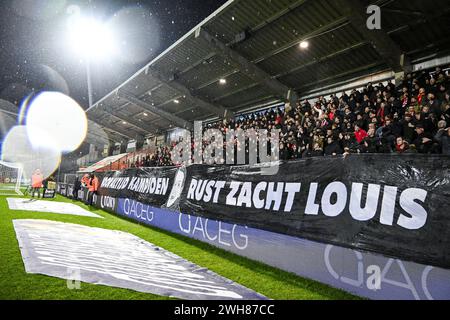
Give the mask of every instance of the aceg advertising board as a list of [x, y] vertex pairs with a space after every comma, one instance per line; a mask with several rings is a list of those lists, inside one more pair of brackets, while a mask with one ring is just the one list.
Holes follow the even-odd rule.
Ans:
[[121, 198], [117, 200], [116, 212], [120, 215], [143, 224], [163, 229], [178, 234], [199, 240], [245, 257], [324, 283], [367, 298], [376, 299], [440, 300], [450, 298], [450, 270], [384, 257], [380, 255], [320, 243], [290, 236], [190, 215], [153, 207], [134, 200]]

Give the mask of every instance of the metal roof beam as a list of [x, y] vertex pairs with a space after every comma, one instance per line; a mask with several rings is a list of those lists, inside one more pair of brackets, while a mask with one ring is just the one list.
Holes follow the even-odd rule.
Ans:
[[13, 112], [6, 110], [2, 108], [0, 108], [0, 112], [6, 114], [13, 116], [14, 116], [16, 119], [18, 115], [17, 112]]
[[340, 78], [352, 75], [359, 72], [363, 71], [383, 65], [384, 65], [385, 61], [380, 60], [370, 64], [359, 67], [339, 74], [334, 75], [330, 77], [319, 80], [320, 81], [313, 82], [301, 87], [306, 92], [312, 88], [310, 87], [314, 88], [321, 84], [321, 83], [334, 80], [335, 81]]
[[102, 128], [110, 134], [114, 134], [121, 138], [120, 139], [115, 141], [122, 143], [123, 141], [127, 141], [135, 139], [134, 138], [127, 134], [126, 136], [125, 133], [120, 133], [118, 129], [114, 129], [110, 127], [106, 127], [105, 125], [101, 125]]
[[330, 30], [337, 30], [349, 24], [348, 17], [344, 16], [337, 19], [323, 26], [308, 33], [299, 36], [280, 47], [275, 49], [252, 61], [255, 65], [262, 62], [289, 49], [295, 46], [298, 46], [302, 41], [306, 41], [319, 36], [326, 32], [330, 32]]
[[135, 105], [145, 109], [169, 121], [179, 127], [189, 130], [193, 131], [193, 124], [173, 114], [160, 109], [139, 99], [139, 98], [126, 91], [122, 89], [118, 91], [119, 98], [120, 97]]
[[107, 122], [103, 119], [100, 119], [94, 116], [92, 117], [93, 119], [92, 120], [108, 130], [116, 133], [126, 138], [131, 139], [136, 139], [137, 136], [141, 135], [136, 133], [135, 137], [132, 135], [133, 131], [131, 130], [126, 130], [119, 128], [113, 124], [109, 122]]
[[[400, 26], [392, 30], [386, 32], [389, 36], [395, 33], [400, 33], [411, 28], [427, 22], [435, 22], [445, 16], [450, 12], [450, 8], [448, 7], [433, 14], [427, 13], [422, 16], [415, 19], [410, 19], [408, 23], [405, 25]], [[382, 11], [386, 11], [385, 7]]]
[[147, 125], [143, 122], [136, 121], [131, 117], [122, 116], [115, 112], [107, 109], [104, 111], [108, 113], [107, 114], [112, 116], [122, 121], [126, 122], [130, 125], [147, 134], [150, 133], [155, 134], [156, 130], [153, 128]]
[[230, 118], [234, 116], [233, 112], [227, 109], [222, 106], [215, 104], [200, 97], [195, 95], [192, 91], [180, 83], [176, 81], [175, 75], [169, 76], [164, 74], [152, 67], [149, 67], [148, 74], [169, 87], [174, 90], [180, 93], [184, 96], [190, 100], [194, 101], [198, 107], [203, 109], [207, 112], [213, 113], [213, 114], [225, 119]]
[[98, 137], [92, 134], [93, 133], [88, 133], [86, 137], [85, 142], [100, 147], [104, 147], [105, 145], [109, 145], [114, 140], [112, 140], [109, 138], [104, 138]]
[[203, 29], [199, 28], [196, 33], [196, 37], [200, 37], [209, 43], [215, 52], [229, 59], [238, 67], [241, 72], [256, 82], [260, 83], [266, 87], [276, 95], [284, 99], [294, 102], [297, 98], [297, 93], [293, 90], [277, 80], [243, 56], [223, 43]]
[[[186, 110], [182, 110], [174, 112], [173, 114], [179, 116], [179, 115], [187, 112], [188, 111], [190, 110], [188, 109], [184, 109]], [[156, 120], [152, 120], [148, 123], [153, 124], [154, 124], [154, 123], [159, 121], [159, 119], [154, 119]], [[158, 108], [162, 106], [160, 105], [157, 106]], [[208, 116], [207, 114], [204, 115]], [[217, 118], [219, 118], [218, 116]]]
[[[347, 17], [342, 17], [308, 34], [305, 34], [291, 41], [285, 45], [270, 52], [250, 62], [254, 64], [254, 65], [259, 63], [292, 47], [298, 45], [301, 41], [313, 38], [331, 29], [335, 28], [339, 28], [349, 24]], [[203, 84], [195, 89], [198, 90], [208, 86], [213, 83], [218, 81], [218, 79], [214, 79], [214, 81], [209, 81]], [[218, 101], [228, 96], [228, 94], [215, 99], [213, 101]], [[249, 86], [249, 88], [259, 85], [259, 83]], [[233, 71], [228, 74], [235, 74], [236, 70]], [[242, 91], [241, 89], [229, 95]], [[281, 77], [283, 75], [278, 75], [273, 78]]]
[[97, 146], [104, 147], [105, 145], [109, 145], [115, 142], [116, 141], [109, 137], [105, 138], [100, 137], [93, 135], [89, 133], [86, 137], [86, 142]]
[[296, 2], [292, 4], [287, 6], [286, 8], [281, 11], [276, 13], [271, 17], [270, 17], [261, 23], [250, 30], [251, 33], [254, 33], [268, 25], [269, 25], [277, 20], [282, 18], [287, 14], [291, 12], [307, 2], [309, 0], [297, 0]]
[[[130, 105], [134, 105], [132, 103], [128, 102], [127, 102], [116, 108], [109, 107], [105, 107], [105, 111], [114, 115], [119, 115], [116, 113], [123, 109]], [[160, 83], [145, 93], [145, 95], [150, 95], [155, 91], [162, 87], [165, 84], [161, 83]], [[137, 124], [144, 129], [148, 130], [151, 134], [155, 134], [157, 133], [155, 129], [148, 127], [148, 125], [145, 127], [138, 123], [135, 124]], [[160, 124], [154, 123], [156, 124], [151, 124], [154, 125], [157, 129], [158, 130], [165, 130], [165, 127], [158, 125]], [[150, 111], [144, 108], [135, 105], [138, 108], [145, 112], [151, 113]], [[131, 117], [135, 118], [139, 113]], [[117, 95], [117, 90], [115, 93], [116, 97]], [[104, 105], [100, 104], [100, 108]], [[156, 132], [152, 132], [152, 130], [154, 131]], [[153, 115], [157, 116], [156, 114]]]
[[18, 116], [19, 110], [19, 109], [17, 106], [10, 102], [6, 100], [0, 99], [0, 110], [4, 112], [5, 113], [15, 116]]
[[114, 139], [114, 137], [105, 133], [105, 135], [100, 135], [94, 132], [93, 130], [89, 129], [86, 135], [86, 140], [90, 139], [91, 141], [94, 140], [100, 142], [104, 144], [109, 144], [109, 143], [117, 141], [119, 139]]
[[254, 83], [249, 85], [235, 90], [223, 95], [219, 96], [214, 99], [217, 101], [219, 101], [226, 98], [234, 95], [245, 91], [253, 88], [259, 86], [259, 84], [258, 83]]
[[367, 41], [362, 41], [357, 43], [356, 43], [348, 47], [332, 53], [325, 56], [322, 56], [314, 60], [304, 64], [300, 64], [300, 65], [285, 72], [276, 75], [275, 77], [277, 78], [286, 76], [299, 71], [305, 68], [310, 67], [314, 65], [322, 63], [336, 57], [337, 56], [349, 53], [351, 51], [362, 47], [369, 44], [368, 43]]
[[349, 20], [352, 24], [363, 36], [363, 37], [371, 42], [373, 47], [377, 52], [395, 72], [400, 72], [405, 71], [409, 64], [410, 64], [407, 58], [404, 54], [399, 46], [393, 41], [383, 29], [368, 30], [367, 23], [368, 16], [366, 12], [367, 7], [362, 4], [359, 0], [340, 0], [350, 12], [348, 16]]
[[[159, 130], [163, 130], [167, 129], [163, 126], [162, 126], [157, 123], [145, 122], [145, 128], [141, 126], [144, 125], [144, 122], [140, 123], [139, 121], [137, 122], [133, 119], [133, 123], [128, 121], [127, 119], [129, 119], [128, 117], [124, 117], [122, 121], [126, 121], [130, 123], [128, 124], [133, 124], [134, 127], [139, 126], [141, 127], [141, 131], [145, 129], [149, 134], [157, 134]], [[128, 102], [126, 105], [132, 105], [142, 110], [143, 111], [129, 117], [134, 118], [140, 114], [144, 113], [143, 112], [151, 114], [157, 117], [158, 115], [152, 112], [147, 109]], [[118, 115], [115, 113], [110, 115], [114, 116], [119, 119], [120, 119]], [[149, 127], [149, 124], [151, 124], [151, 127]], [[156, 128], [151, 128], [154, 126]]]
[[120, 135], [114, 132], [109, 131], [108, 133], [104, 131], [104, 129], [100, 125], [89, 119], [88, 120], [88, 134], [94, 137], [97, 137], [103, 140], [107, 139], [108, 140], [114, 143], [115, 142], [119, 142], [123, 140], [123, 136]]
[[391, 12], [391, 13], [407, 15], [412, 16], [426, 17], [425, 13], [417, 11], [413, 11], [405, 9], [398, 9], [384, 8], [383, 11]]
[[111, 138], [113, 143], [122, 143], [125, 141], [131, 140], [130, 139], [129, 137], [125, 137], [111, 129], [105, 128], [107, 127], [102, 127], [102, 128], [108, 136], [109, 137], [114, 137], [112, 138]]
[[[254, 105], [256, 103], [261, 103], [264, 101], [268, 101], [274, 97], [268, 95], [268, 96], [263, 97], [249, 101], [245, 102], [244, 103], [237, 106], [236, 105], [236, 110], [237, 110], [241, 109], [245, 107]], [[279, 101], [273, 100], [274, 103], [282, 102], [283, 101]]]
[[[153, 115], [157, 117], [154, 119], [150, 119], [147, 123], [153, 126], [153, 125], [157, 127], [161, 130], [167, 130], [167, 126], [160, 125], [159, 122], [161, 118], [158, 114], [156, 114], [150, 110], [142, 106], [138, 106], [129, 102], [126, 103], [132, 105], [133, 105], [148, 113]], [[184, 98], [185, 97], [181, 94], [169, 100], [163, 102], [157, 105], [151, 104], [153, 108], [157, 108], [160, 109], [165, 106], [171, 103], [175, 100], [179, 100]], [[186, 110], [183, 110], [172, 113], [175, 115], [182, 114], [180, 113], [186, 112]], [[158, 131], [157, 133], [154, 134], [158, 134]]]

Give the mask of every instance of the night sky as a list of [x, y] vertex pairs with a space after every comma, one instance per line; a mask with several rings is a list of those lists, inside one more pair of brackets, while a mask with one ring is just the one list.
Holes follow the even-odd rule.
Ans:
[[226, 0], [151, 0], [147, 1], [105, 0], [80, 1], [60, 0], [3, 0], [0, 13], [1, 32], [0, 37], [0, 98], [19, 103], [30, 91], [50, 90], [65, 91], [84, 108], [88, 107], [86, 72], [85, 63], [81, 57], [69, 49], [67, 38], [67, 22], [72, 13], [78, 10], [83, 14], [88, 13], [103, 21], [109, 21], [115, 28], [120, 45], [121, 56], [92, 62], [92, 76], [95, 102], [118, 86], [186, 33], [224, 3]]

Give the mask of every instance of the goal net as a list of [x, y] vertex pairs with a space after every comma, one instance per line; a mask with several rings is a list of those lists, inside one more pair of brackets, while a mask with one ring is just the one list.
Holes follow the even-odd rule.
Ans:
[[68, 184], [74, 184], [77, 176], [77, 174], [65, 174], [64, 177], [64, 179], [63, 183]]
[[0, 195], [23, 195], [23, 192], [21, 191], [23, 175], [23, 170], [21, 166], [17, 164], [0, 161]]

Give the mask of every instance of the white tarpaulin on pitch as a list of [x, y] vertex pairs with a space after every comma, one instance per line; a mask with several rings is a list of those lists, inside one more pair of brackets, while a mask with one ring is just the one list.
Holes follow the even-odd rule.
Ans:
[[84, 216], [89, 217], [102, 218], [102, 217], [86, 210], [77, 205], [70, 203], [58, 202], [54, 201], [34, 200], [22, 198], [7, 198], [8, 205], [11, 210], [17, 210], [30, 211], [52, 213], [68, 215], [73, 215]]
[[202, 300], [215, 299], [227, 300], [234, 299], [266, 299], [265, 297], [244, 287], [196, 265], [169, 252], [128, 233], [84, 226], [43, 220], [13, 220], [14, 226], [27, 273], [40, 274], [71, 280], [78, 280], [89, 283], [132, 289], [137, 291], [184, 299]]

